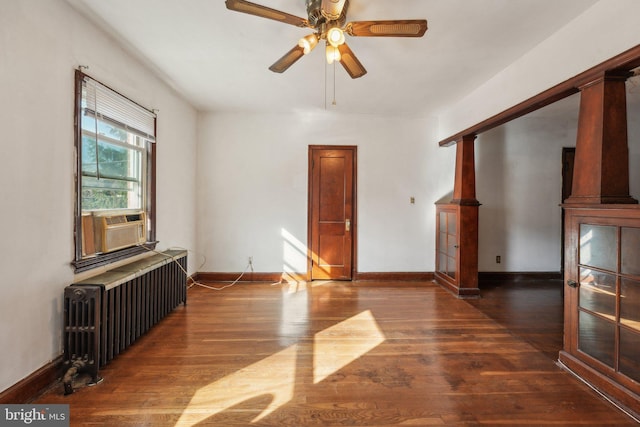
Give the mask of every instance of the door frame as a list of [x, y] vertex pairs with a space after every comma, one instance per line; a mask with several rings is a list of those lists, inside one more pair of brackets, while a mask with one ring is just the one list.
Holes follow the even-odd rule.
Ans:
[[352, 192], [353, 196], [351, 226], [352, 233], [351, 256], [351, 280], [356, 280], [357, 264], [358, 230], [357, 199], [357, 146], [353, 145], [308, 145], [308, 192], [307, 197], [308, 201], [307, 214], [307, 274], [307, 281], [312, 281], [312, 223], [313, 179], [313, 155], [315, 151], [328, 150], [348, 150], [352, 151], [353, 161], [353, 184]]

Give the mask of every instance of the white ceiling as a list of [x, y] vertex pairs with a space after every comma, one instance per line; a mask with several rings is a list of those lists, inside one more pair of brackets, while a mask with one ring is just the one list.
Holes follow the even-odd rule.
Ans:
[[[438, 109], [454, 102], [497, 73], [594, 4], [594, 0], [351, 0], [347, 21], [389, 19], [428, 19], [429, 29], [423, 38], [382, 38], [348, 37], [347, 42], [368, 71], [364, 77], [352, 81], [339, 63], [335, 69], [335, 106], [330, 105], [333, 98], [334, 66], [325, 64], [323, 49], [319, 48], [301, 59], [283, 74], [272, 73], [268, 67], [296, 44], [298, 39], [311, 31], [267, 19], [227, 10], [223, 0], [67, 0], [77, 9], [112, 35], [129, 50], [138, 56], [200, 111], [258, 111], [283, 112], [331, 109], [359, 114], [437, 114]], [[257, 3], [306, 18], [305, 0], [256, 0]]]

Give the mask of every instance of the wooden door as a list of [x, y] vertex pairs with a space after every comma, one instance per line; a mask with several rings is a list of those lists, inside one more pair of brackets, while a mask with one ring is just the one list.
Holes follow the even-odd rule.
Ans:
[[354, 260], [355, 212], [355, 191], [356, 147], [330, 146], [310, 146], [309, 151], [309, 251], [310, 249], [308, 276], [312, 279], [351, 280]]

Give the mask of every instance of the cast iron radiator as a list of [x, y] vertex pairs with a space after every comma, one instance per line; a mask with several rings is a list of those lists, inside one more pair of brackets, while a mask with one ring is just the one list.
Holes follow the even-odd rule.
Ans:
[[65, 394], [73, 393], [72, 379], [77, 374], [83, 372], [91, 375], [91, 385], [100, 382], [98, 370], [131, 345], [139, 337], [167, 315], [181, 303], [186, 304], [187, 260], [187, 251], [168, 250], [114, 269], [86, 280], [78, 282], [66, 287], [64, 293], [64, 362], [65, 374], [63, 378]]

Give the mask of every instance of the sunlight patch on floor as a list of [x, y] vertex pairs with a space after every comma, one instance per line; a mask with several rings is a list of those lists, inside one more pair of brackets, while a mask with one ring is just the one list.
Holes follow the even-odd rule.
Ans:
[[386, 340], [370, 310], [368, 310], [315, 334], [313, 354], [313, 367], [314, 385], [320, 382], [370, 351]]
[[[267, 395], [272, 397], [271, 402], [251, 423], [259, 421], [292, 400], [294, 393], [298, 348], [296, 344], [199, 389], [195, 394], [177, 422], [176, 427], [192, 427], [211, 417], [248, 400]], [[313, 383], [317, 384], [370, 351], [386, 340], [370, 309], [315, 334], [313, 342]]]
[[253, 398], [266, 395], [272, 395], [272, 402], [251, 422], [256, 422], [267, 416], [277, 409], [288, 403], [293, 397], [295, 381], [297, 350], [297, 345], [293, 345], [285, 349], [204, 387], [197, 391], [177, 422], [176, 427], [191, 427], [227, 409]]

